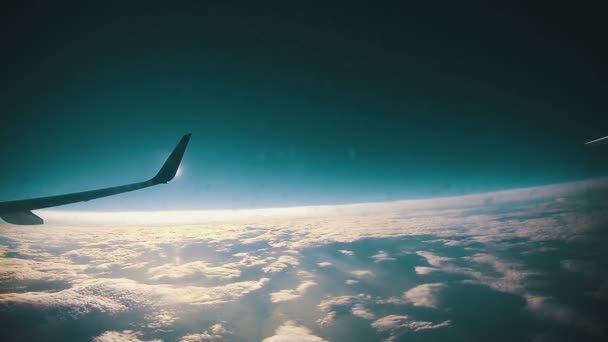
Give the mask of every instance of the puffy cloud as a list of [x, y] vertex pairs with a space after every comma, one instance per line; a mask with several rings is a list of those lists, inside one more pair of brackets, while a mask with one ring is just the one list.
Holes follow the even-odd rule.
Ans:
[[322, 316], [321, 318], [317, 319], [317, 323], [322, 326], [325, 327], [331, 325], [335, 320], [337, 314], [335, 311], [331, 311]]
[[347, 279], [345, 282], [346, 285], [352, 285], [357, 284], [361, 281], [352, 279]]
[[149, 322], [146, 326], [152, 329], [157, 329], [166, 328], [172, 326], [178, 319], [178, 318], [174, 310], [164, 309], [159, 309], [149, 313], [145, 317]]
[[290, 255], [285, 255], [281, 256], [275, 261], [269, 265], [263, 268], [264, 273], [272, 273], [279, 272], [287, 268], [297, 266], [299, 265], [299, 260], [294, 257]]
[[276, 292], [270, 294], [271, 302], [275, 303], [292, 300], [299, 298], [306, 294], [309, 289], [317, 285], [317, 283], [311, 280], [308, 280], [301, 283], [296, 289], [292, 290], [283, 290]]
[[296, 323], [292, 321], [287, 321], [281, 326], [277, 328], [274, 335], [263, 340], [265, 342], [326, 342], [326, 340], [320, 337], [313, 334], [311, 330], [305, 327], [296, 325]]
[[374, 255], [370, 257], [377, 263], [384, 261], [392, 261], [396, 260], [395, 258], [388, 256], [390, 255], [386, 252], [381, 250]]
[[350, 274], [354, 277], [360, 280], [369, 279], [374, 279], [375, 277], [375, 273], [370, 270], [355, 270], [350, 272]]
[[409, 290], [404, 293], [404, 298], [415, 306], [420, 306], [427, 307], [436, 308], [438, 304], [438, 295], [440, 290], [446, 286], [440, 283], [434, 283], [432, 284], [425, 284], [419, 285]]
[[359, 294], [357, 295], [348, 295], [329, 298], [324, 300], [318, 305], [319, 309], [323, 312], [327, 312], [331, 311], [334, 307], [350, 306], [358, 302], [362, 302], [367, 301], [372, 297], [366, 294]]
[[[465, 257], [465, 259], [476, 263], [488, 265], [492, 267], [500, 276], [484, 275], [479, 272], [471, 272], [464, 269], [459, 269], [464, 273], [474, 278], [478, 282], [484, 285], [488, 286], [497, 291], [517, 294], [521, 294], [524, 288], [525, 280], [529, 273], [520, 270], [521, 266], [517, 264], [506, 262], [493, 255], [483, 253], [479, 253], [469, 257]], [[460, 270], [454, 267], [454, 269], [457, 273]]]
[[149, 340], [143, 340], [138, 337], [142, 334], [139, 332], [134, 332], [129, 330], [125, 330], [121, 332], [115, 331], [107, 331], [97, 337], [93, 338], [93, 342], [146, 342], [144, 341], [151, 342], [163, 342], [159, 339]]
[[442, 257], [435, 254], [431, 252], [425, 251], [417, 251], [416, 254], [426, 259], [427, 263], [431, 265], [431, 266], [440, 267], [448, 261], [453, 260], [452, 258]]
[[230, 264], [223, 266], [212, 266], [203, 261], [196, 261], [178, 265], [172, 264], [167, 264], [149, 269], [148, 272], [151, 276], [151, 280], [176, 279], [186, 278], [198, 275], [208, 278], [228, 279], [240, 277], [241, 272], [238, 268], [234, 268], [235, 264]]
[[46, 261], [40, 261], [17, 258], [0, 258], [0, 280], [5, 281], [10, 280], [28, 282], [32, 281], [49, 282], [64, 282], [68, 283], [78, 279], [88, 277], [82, 273], [88, 268], [84, 265], [77, 265], [65, 259], [57, 258]]
[[416, 266], [415, 268], [415, 272], [420, 275], [427, 275], [437, 271], [439, 270], [437, 268], [420, 266]]
[[366, 319], [373, 319], [376, 317], [373, 313], [368, 310], [361, 304], [355, 304], [351, 309], [351, 313], [355, 316]]
[[320, 311], [325, 315], [316, 321], [321, 325], [324, 326], [330, 325], [336, 318], [338, 309], [351, 308], [356, 304], [368, 302], [371, 300], [371, 296], [364, 294], [360, 294], [356, 295], [348, 295], [329, 298], [322, 301], [318, 306]]
[[195, 342], [212, 341], [223, 340], [228, 332], [221, 323], [218, 323], [213, 325], [207, 330], [202, 333], [198, 333], [188, 334], [181, 337], [180, 342]]
[[352, 256], [354, 255], [354, 252], [349, 250], [339, 250], [337, 251], [345, 255]]
[[163, 284], [152, 285], [139, 283], [133, 280], [124, 278], [119, 279], [99, 278], [81, 282], [69, 289], [56, 292], [36, 292], [0, 294], [0, 304], [16, 304], [33, 306], [48, 309], [66, 309], [73, 314], [83, 314], [93, 311], [115, 313], [125, 311], [135, 307], [183, 304], [188, 305], [208, 305], [232, 302], [253, 291], [258, 290], [268, 283], [269, 278], [262, 278], [257, 281], [247, 281], [232, 283], [226, 285], [210, 287], [186, 286], [179, 286]]
[[329, 267], [333, 265], [331, 262], [321, 262], [317, 263], [318, 266], [322, 268], [324, 268]]
[[408, 321], [411, 317], [404, 315], [388, 315], [377, 320], [372, 323], [371, 326], [376, 329], [380, 331], [391, 330], [396, 329], [403, 326], [404, 323]]
[[377, 320], [372, 323], [371, 326], [379, 331], [396, 330], [405, 328], [413, 331], [417, 331], [435, 329], [447, 327], [451, 324], [450, 320], [435, 324], [431, 322], [423, 321], [412, 321], [409, 316], [403, 315], [388, 315]]

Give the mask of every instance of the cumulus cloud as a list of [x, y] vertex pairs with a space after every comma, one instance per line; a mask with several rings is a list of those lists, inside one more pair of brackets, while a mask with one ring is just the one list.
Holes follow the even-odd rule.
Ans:
[[318, 266], [322, 268], [324, 268], [329, 267], [333, 265], [331, 262], [321, 262], [317, 263]]
[[377, 263], [384, 261], [392, 261], [396, 260], [395, 258], [391, 257], [390, 257], [388, 253], [382, 250], [380, 250], [374, 255], [370, 257]]
[[94, 311], [114, 313], [125, 311], [134, 307], [182, 304], [189, 305], [211, 305], [232, 302], [253, 291], [258, 290], [268, 283], [269, 278], [262, 278], [256, 281], [246, 281], [211, 287], [187, 286], [179, 286], [163, 284], [152, 285], [139, 283], [133, 280], [123, 278], [119, 279], [99, 278], [81, 282], [69, 289], [56, 292], [37, 292], [0, 294], [0, 304], [24, 305], [47, 309], [67, 309], [70, 313], [79, 315]]
[[325, 327], [330, 325], [335, 321], [337, 313], [334, 311], [330, 311], [323, 316], [317, 320], [317, 323], [322, 326]]
[[375, 273], [370, 270], [355, 270], [350, 272], [350, 274], [354, 277], [360, 280], [370, 279], [374, 279], [375, 277]]
[[274, 273], [279, 272], [285, 269], [290, 267], [294, 267], [299, 265], [298, 259], [290, 255], [283, 255], [269, 265], [263, 268], [264, 273]]
[[403, 329], [408, 329], [414, 331], [420, 331], [424, 330], [437, 329], [447, 327], [451, 324], [450, 320], [435, 324], [431, 322], [423, 321], [415, 321], [411, 320], [409, 316], [403, 315], [389, 315], [376, 320], [370, 325], [379, 331], [383, 331]]
[[326, 340], [320, 337], [313, 334], [311, 330], [303, 326], [298, 326], [295, 322], [291, 321], [287, 321], [276, 330], [274, 335], [263, 340], [265, 342], [327, 342]]
[[373, 313], [368, 310], [361, 304], [355, 304], [351, 309], [351, 313], [355, 316], [366, 319], [373, 319], [376, 317]]
[[318, 306], [320, 310], [324, 315], [319, 319], [317, 321], [320, 325], [325, 326], [330, 325], [335, 319], [337, 315], [338, 310], [344, 311], [344, 309], [352, 308], [354, 305], [368, 302], [371, 300], [371, 296], [366, 294], [360, 294], [356, 295], [348, 295], [333, 297], [324, 300], [320, 302]]
[[93, 338], [93, 342], [153, 342], [163, 342], [159, 339], [149, 340], [144, 340], [140, 339], [141, 332], [134, 332], [129, 330], [125, 330], [121, 332], [117, 331], [107, 331], [97, 337]]
[[488, 286], [493, 289], [502, 292], [517, 294], [521, 294], [524, 288], [526, 279], [530, 272], [521, 271], [521, 265], [504, 261], [493, 255], [483, 253], [479, 253], [470, 257], [466, 257], [463, 259], [477, 263], [491, 266], [499, 276], [489, 275], [485, 275], [480, 272], [471, 272], [467, 270], [454, 268], [457, 272], [459, 271], [472, 277], [479, 283]]
[[337, 251], [345, 255], [352, 256], [354, 255], [354, 252], [349, 250], [339, 250]]
[[426, 259], [427, 263], [431, 265], [431, 266], [440, 267], [446, 263], [448, 261], [453, 260], [452, 258], [444, 257], [439, 256], [434, 253], [426, 251], [417, 251], [416, 254]]
[[221, 323], [218, 323], [213, 325], [207, 330], [202, 333], [198, 333], [188, 334], [181, 337], [180, 342], [192, 342], [215, 341], [222, 340], [225, 338], [224, 334], [228, 333]]
[[361, 281], [352, 279], [347, 279], [345, 282], [346, 285], [352, 285], [357, 284]]
[[283, 290], [276, 292], [270, 294], [271, 302], [275, 303], [292, 300], [300, 298], [305, 295], [308, 290], [313, 287], [317, 285], [317, 283], [311, 280], [306, 280], [299, 285], [296, 289], [290, 290]]
[[415, 268], [415, 272], [420, 275], [427, 275], [437, 271], [439, 270], [437, 268], [420, 266], [416, 266]]
[[420, 306], [425, 307], [436, 308], [438, 304], [438, 296], [441, 289], [445, 287], [445, 284], [439, 283], [435, 283], [431, 284], [425, 284], [419, 285], [409, 290], [404, 293], [404, 298], [415, 306]]
[[230, 264], [222, 266], [212, 266], [203, 261], [196, 261], [188, 263], [176, 265], [174, 264], [167, 264], [160, 266], [151, 268], [147, 271], [151, 276], [151, 280], [176, 279], [186, 278], [198, 275], [208, 278], [229, 279], [239, 277], [241, 273], [240, 269], [236, 268], [234, 264]]

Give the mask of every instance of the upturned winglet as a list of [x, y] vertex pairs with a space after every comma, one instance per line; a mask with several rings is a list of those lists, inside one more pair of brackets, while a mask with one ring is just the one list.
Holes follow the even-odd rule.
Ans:
[[167, 159], [159, 171], [151, 180], [154, 184], [167, 183], [172, 180], [175, 176], [180, 165], [188, 143], [192, 133], [188, 133], [183, 136], [180, 141], [174, 149], [171, 154]]

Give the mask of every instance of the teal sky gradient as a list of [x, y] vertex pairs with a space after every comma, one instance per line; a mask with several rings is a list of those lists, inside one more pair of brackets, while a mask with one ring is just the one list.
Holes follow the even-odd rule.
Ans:
[[14, 8], [6, 22], [10, 48], [2, 57], [3, 76], [0, 109], [3, 120], [0, 142], [3, 164], [0, 173], [1, 200], [51, 195], [137, 181], [153, 176], [183, 132], [194, 133], [184, 161], [184, 175], [169, 185], [80, 205], [74, 208], [122, 210], [240, 208], [377, 201], [462, 194], [562, 182], [601, 176], [607, 173], [606, 149], [586, 149], [581, 143], [606, 134], [606, 54], [593, 12], [582, 22], [560, 20], [567, 7], [490, 10], [479, 6], [436, 9], [390, 5], [384, 7], [308, 8], [286, 3], [266, 8], [199, 4], [177, 9], [115, 5], [67, 10], [44, 8]]

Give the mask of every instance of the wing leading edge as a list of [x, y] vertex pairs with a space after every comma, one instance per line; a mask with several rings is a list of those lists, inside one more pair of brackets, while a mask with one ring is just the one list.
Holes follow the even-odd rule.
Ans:
[[7, 222], [19, 225], [43, 224], [43, 219], [30, 212], [33, 210], [86, 201], [141, 189], [160, 184], [165, 184], [172, 180], [176, 174], [191, 136], [189, 133], [183, 136], [157, 174], [150, 179], [142, 182], [82, 192], [53, 196], [21, 200], [5, 202], [0, 202], [0, 218]]

